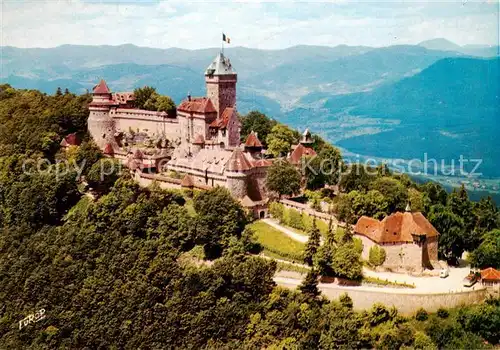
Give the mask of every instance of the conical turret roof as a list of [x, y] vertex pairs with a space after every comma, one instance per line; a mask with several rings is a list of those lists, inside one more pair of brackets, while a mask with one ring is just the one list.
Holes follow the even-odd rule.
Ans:
[[98, 85], [96, 85], [93, 89], [93, 93], [96, 94], [110, 94], [111, 92], [103, 78], [101, 80]]
[[253, 131], [251, 131], [251, 132], [248, 136], [245, 143], [245, 147], [260, 148], [264, 147], [262, 145], [262, 144], [258, 138], [256, 133]]
[[246, 157], [244, 153], [239, 149], [235, 149], [231, 157], [228, 161], [226, 165], [226, 170], [231, 171], [244, 171], [249, 170], [253, 167], [251, 163]]

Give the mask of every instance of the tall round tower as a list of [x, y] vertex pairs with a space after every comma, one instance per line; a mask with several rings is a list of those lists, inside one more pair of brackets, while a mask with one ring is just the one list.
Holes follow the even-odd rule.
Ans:
[[109, 144], [114, 148], [118, 148], [114, 137], [115, 131], [114, 122], [110, 115], [110, 109], [113, 104], [111, 91], [109, 89], [105, 81], [101, 80], [93, 89], [93, 99], [89, 106], [90, 113], [88, 120], [88, 129], [90, 134], [96, 143], [102, 150]]
[[235, 149], [231, 157], [226, 164], [225, 171], [225, 175], [227, 179], [227, 187], [233, 196], [237, 198], [242, 198], [247, 195], [248, 179], [248, 175], [252, 170], [253, 166], [250, 161], [246, 158], [245, 154], [239, 149]]

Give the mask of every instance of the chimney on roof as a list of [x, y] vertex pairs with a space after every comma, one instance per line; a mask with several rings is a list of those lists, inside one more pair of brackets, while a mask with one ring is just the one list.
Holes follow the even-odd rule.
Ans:
[[189, 91], [187, 97], [189, 102], [190, 100], [191, 102], [191, 95]]

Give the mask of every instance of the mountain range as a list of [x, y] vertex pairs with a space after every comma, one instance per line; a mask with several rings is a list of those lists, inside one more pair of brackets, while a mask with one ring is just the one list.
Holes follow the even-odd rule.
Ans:
[[[379, 48], [360, 46], [297, 46], [281, 50], [262, 50], [240, 47], [226, 48], [224, 52], [238, 73], [238, 110], [243, 114], [254, 108], [298, 128], [309, 127], [346, 150], [369, 156], [410, 159], [427, 152], [438, 158], [456, 157], [461, 154], [471, 157], [485, 157], [487, 165], [484, 169], [487, 176], [500, 177], [500, 155], [495, 148], [495, 135], [500, 134], [498, 102], [499, 90], [498, 47], [476, 46], [460, 46], [444, 39], [434, 39], [415, 45], [402, 45]], [[59, 87], [78, 93], [91, 89], [99, 79], [104, 78], [113, 91], [125, 91], [146, 85], [155, 86], [160, 93], [169, 95], [178, 103], [189, 93], [195, 96], [204, 94], [204, 69], [221, 49], [186, 50], [177, 48], [159, 49], [126, 45], [114, 46], [86, 46], [64, 45], [51, 49], [1, 47], [1, 80], [18, 88], [34, 88], [51, 94]]]

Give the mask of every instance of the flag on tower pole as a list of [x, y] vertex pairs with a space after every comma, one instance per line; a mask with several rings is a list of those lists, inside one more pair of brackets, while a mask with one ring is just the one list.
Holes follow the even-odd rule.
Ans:
[[224, 34], [226, 33], [222, 33], [222, 40], [227, 43], [230, 44], [230, 39], [229, 37]]

